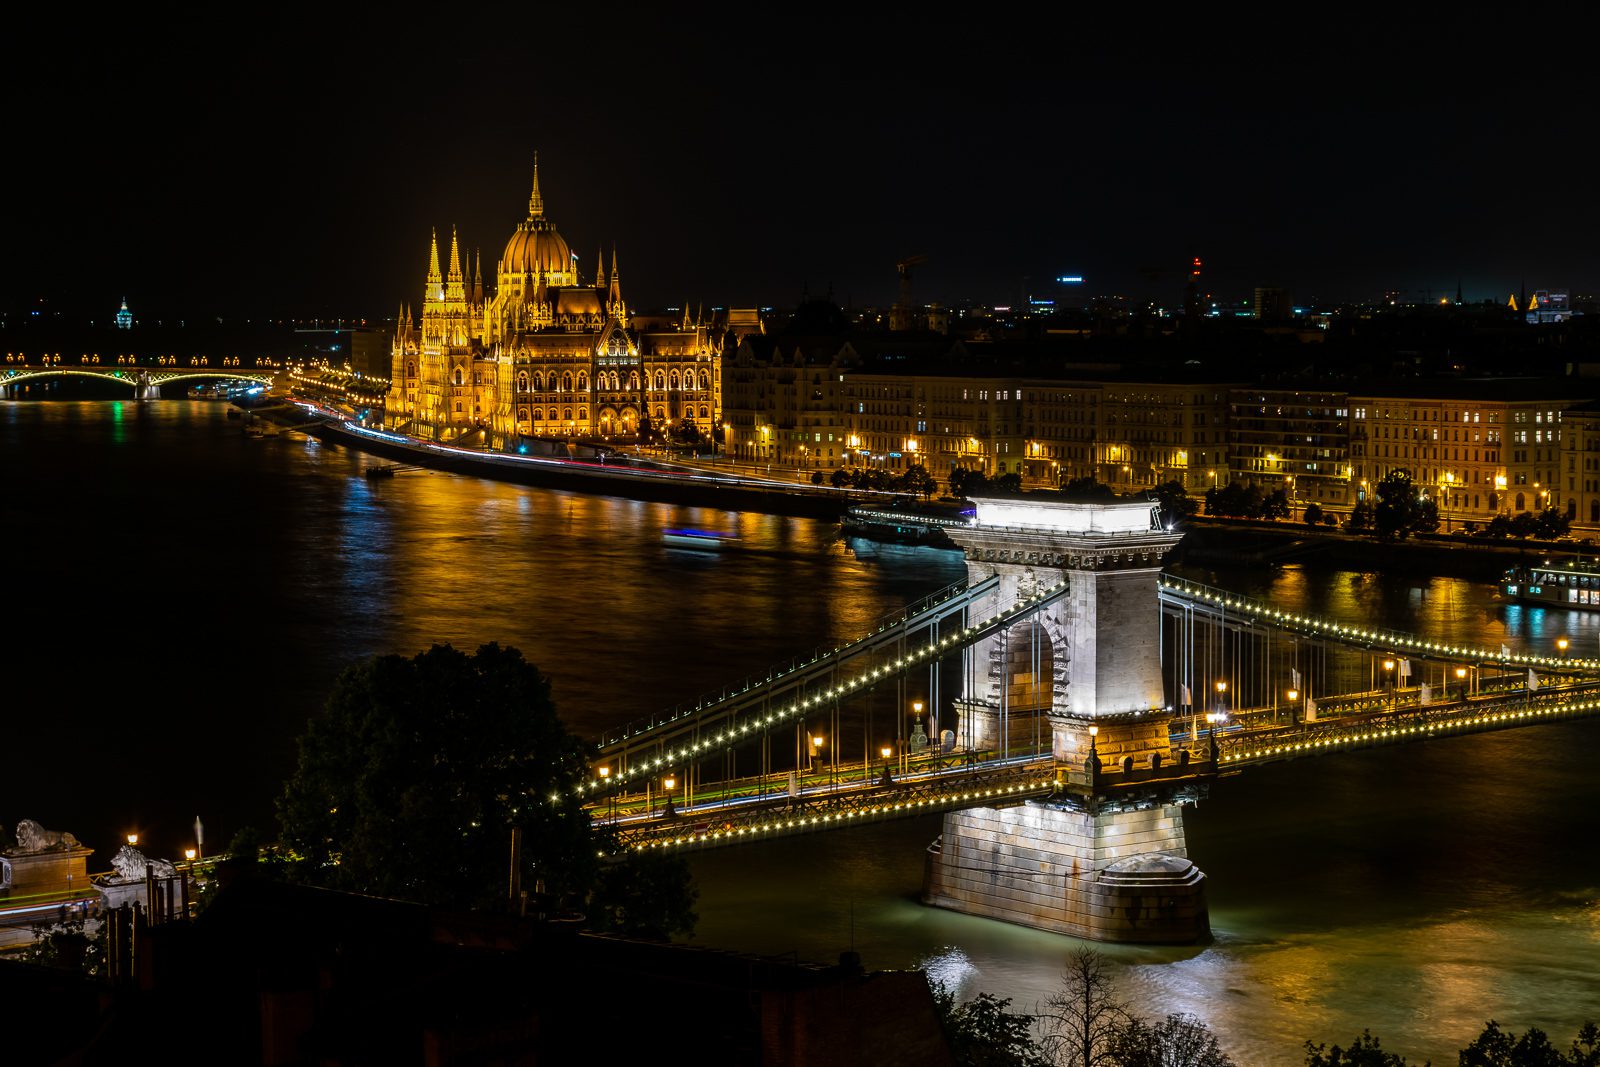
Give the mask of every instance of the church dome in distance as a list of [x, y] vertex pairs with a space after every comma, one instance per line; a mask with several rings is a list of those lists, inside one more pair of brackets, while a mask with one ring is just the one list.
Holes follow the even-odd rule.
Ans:
[[510, 274], [536, 274], [541, 273], [564, 274], [572, 269], [570, 248], [550, 220], [545, 217], [538, 179], [537, 161], [535, 162], [533, 188], [529, 203], [529, 217], [520, 224], [509, 240], [501, 260], [501, 271]]

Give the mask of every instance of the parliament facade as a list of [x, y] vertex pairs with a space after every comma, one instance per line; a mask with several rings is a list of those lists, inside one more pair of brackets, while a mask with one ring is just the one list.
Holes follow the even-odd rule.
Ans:
[[524, 437], [632, 437], [646, 419], [658, 430], [691, 423], [707, 438], [720, 421], [722, 327], [683, 315], [671, 320], [631, 315], [623, 296], [615, 251], [608, 275], [598, 257], [592, 277], [580, 277], [576, 257], [545, 212], [536, 161], [527, 218], [513, 232], [495, 268], [493, 292], [483, 286], [481, 255], [464, 268], [457, 236], [452, 232], [447, 269], [441, 272], [437, 236], [431, 244], [420, 319], [403, 306], [394, 344], [386, 423], [391, 429], [434, 440], [461, 441], [505, 449]]

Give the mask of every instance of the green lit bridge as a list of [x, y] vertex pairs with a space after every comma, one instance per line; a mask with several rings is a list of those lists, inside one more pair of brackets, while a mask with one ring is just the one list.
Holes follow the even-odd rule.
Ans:
[[137, 399], [157, 399], [163, 385], [194, 381], [245, 381], [270, 388], [281, 368], [271, 359], [240, 356], [168, 355], [152, 356], [84, 354], [65, 358], [58, 354], [33, 354], [5, 353], [0, 359], [0, 399], [15, 397], [19, 389], [32, 383], [67, 378], [86, 378], [128, 388]]

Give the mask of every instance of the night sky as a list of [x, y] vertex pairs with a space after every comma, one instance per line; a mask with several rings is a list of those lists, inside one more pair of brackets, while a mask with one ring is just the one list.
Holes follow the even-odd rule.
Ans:
[[919, 300], [1008, 302], [1051, 293], [1054, 275], [1085, 274], [1083, 291], [1177, 300], [1188, 256], [1204, 257], [1208, 290], [1246, 300], [1253, 285], [1286, 285], [1298, 301], [1368, 300], [1385, 291], [1500, 299], [1519, 286], [1600, 290], [1593, 36], [1586, 29], [1504, 9], [1468, 27], [1449, 10], [1411, 23], [1291, 24], [1285, 12], [1161, 23], [1153, 7], [1122, 17], [984, 7], [941, 21], [932, 6], [898, 7], [899, 19], [819, 7], [727, 17], [687, 9], [641, 18], [618, 6], [594, 5], [559, 19], [532, 5], [513, 15], [471, 9], [469, 28], [429, 26], [375, 9], [370, 23], [260, 21], [245, 33], [203, 20], [90, 26], [37, 22], [11, 40], [3, 307], [14, 314], [40, 298], [74, 312], [108, 314], [125, 293], [142, 316], [390, 316], [402, 300], [419, 303], [430, 226], [456, 227], [491, 267], [525, 210], [536, 149], [548, 212], [590, 273], [597, 247], [618, 248], [625, 294], [634, 305], [791, 305], [807, 292], [862, 306], [894, 300], [897, 259], [927, 255], [915, 278]]

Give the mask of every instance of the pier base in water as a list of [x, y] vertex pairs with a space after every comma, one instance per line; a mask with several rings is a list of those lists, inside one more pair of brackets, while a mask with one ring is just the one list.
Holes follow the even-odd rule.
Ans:
[[969, 809], [945, 815], [942, 836], [928, 852], [923, 903], [1086, 939], [1126, 943], [1188, 944], [1210, 939], [1204, 875], [1186, 856], [1181, 803], [1160, 803], [1140, 809], [1093, 812], [1054, 802], [1032, 802], [1017, 807]]

